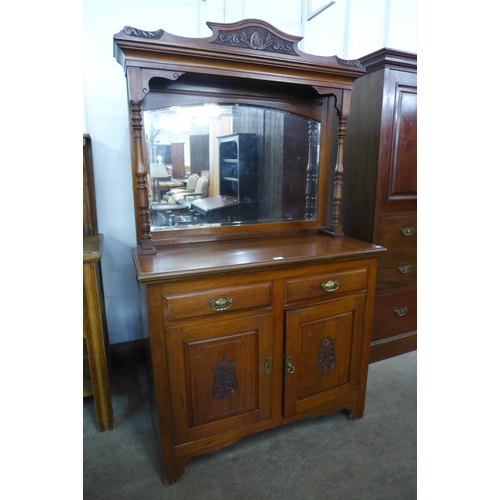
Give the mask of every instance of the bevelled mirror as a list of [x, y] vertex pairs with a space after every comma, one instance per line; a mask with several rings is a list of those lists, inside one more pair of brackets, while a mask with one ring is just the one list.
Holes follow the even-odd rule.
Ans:
[[246, 20], [228, 25], [207, 23], [214, 33], [208, 38], [188, 39], [162, 31], [145, 31], [126, 26], [115, 38], [115, 56], [126, 72], [131, 128], [131, 159], [134, 182], [134, 199], [137, 239], [141, 254], [154, 254], [159, 246], [237, 238], [272, 237], [287, 231], [318, 231], [342, 237], [341, 210], [343, 166], [343, 144], [353, 81], [364, 72], [359, 62], [304, 54], [297, 45], [301, 38], [286, 34], [260, 20]]
[[320, 122], [311, 118], [269, 107], [240, 104], [221, 104], [212, 102], [203, 104], [174, 106], [145, 110], [143, 114], [148, 171], [149, 199], [151, 218], [151, 232], [183, 227], [206, 227], [316, 220], [318, 183]]

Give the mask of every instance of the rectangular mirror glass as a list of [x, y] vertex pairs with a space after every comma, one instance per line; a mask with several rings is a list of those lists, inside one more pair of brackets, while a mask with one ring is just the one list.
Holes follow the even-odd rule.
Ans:
[[201, 105], [174, 106], [144, 111], [144, 120], [151, 221], [151, 231], [162, 231], [174, 228], [316, 220], [318, 183], [320, 122], [300, 115], [266, 107], [209, 103]]

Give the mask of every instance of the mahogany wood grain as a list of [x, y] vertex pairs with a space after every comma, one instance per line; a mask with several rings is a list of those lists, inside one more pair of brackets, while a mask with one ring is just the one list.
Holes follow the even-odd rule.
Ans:
[[379, 260], [377, 286], [377, 291], [392, 290], [403, 287], [412, 287], [417, 285], [417, 258], [415, 250], [388, 250]]
[[[346, 145], [343, 218], [345, 234], [381, 245], [389, 250], [379, 260], [372, 347], [379, 353], [372, 356], [371, 361], [389, 354], [397, 355], [399, 348], [402, 354], [417, 343], [410, 339], [416, 334], [416, 321], [409, 321], [410, 316], [397, 324], [409, 328], [404, 332], [400, 329], [394, 334], [394, 312], [384, 306], [389, 293], [398, 291], [416, 293], [417, 277], [417, 56], [390, 49], [381, 49], [360, 59], [368, 72], [354, 83], [351, 109], [346, 136]], [[388, 346], [392, 335], [395, 343], [393, 347]], [[403, 333], [410, 334], [406, 339], [400, 337]]]
[[372, 363], [417, 350], [417, 335], [416, 331], [412, 331], [403, 334], [373, 342], [370, 349], [370, 363]]
[[375, 241], [378, 244], [391, 250], [400, 249], [409, 249], [416, 250], [417, 246], [417, 216], [413, 214], [402, 216], [382, 216], [379, 218], [378, 231]]
[[417, 289], [404, 289], [402, 290], [389, 293], [377, 294], [375, 301], [375, 310], [373, 324], [372, 342], [374, 342], [402, 335], [408, 332], [413, 332], [417, 330]]

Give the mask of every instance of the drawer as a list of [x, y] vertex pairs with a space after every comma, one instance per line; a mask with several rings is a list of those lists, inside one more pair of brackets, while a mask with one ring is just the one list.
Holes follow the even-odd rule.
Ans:
[[376, 341], [417, 330], [417, 289], [380, 295], [375, 297], [373, 326], [372, 331], [372, 341]]
[[389, 251], [379, 257], [378, 264], [377, 279], [376, 290], [387, 290], [392, 288], [396, 289], [405, 286], [416, 286], [417, 282], [417, 256], [415, 250], [399, 250], [395, 251]]
[[285, 280], [286, 303], [289, 303], [301, 300], [320, 297], [325, 298], [347, 292], [366, 289], [367, 279], [367, 269], [357, 269], [327, 273], [318, 275], [289, 279]]
[[186, 293], [170, 294], [163, 295], [164, 320], [169, 321], [180, 320], [190, 318], [224, 313], [226, 311], [231, 312], [260, 307], [268, 307], [272, 305], [272, 282], [261, 283], [230, 287], [196, 291]]
[[417, 245], [417, 218], [414, 214], [410, 216], [386, 217], [380, 217], [379, 222], [377, 244], [383, 246], [389, 250], [398, 249], [407, 249], [412, 248], [416, 249]]

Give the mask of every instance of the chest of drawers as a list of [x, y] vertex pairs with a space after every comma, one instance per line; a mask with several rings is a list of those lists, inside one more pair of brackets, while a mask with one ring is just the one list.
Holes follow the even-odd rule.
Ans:
[[346, 146], [344, 190], [344, 230], [347, 235], [384, 246], [388, 250], [379, 260], [376, 290], [373, 331], [371, 349], [371, 362], [376, 361], [416, 349], [417, 331], [417, 72], [416, 55], [383, 48], [360, 59], [367, 69], [367, 74], [356, 81], [353, 91], [353, 102], [346, 139]]

